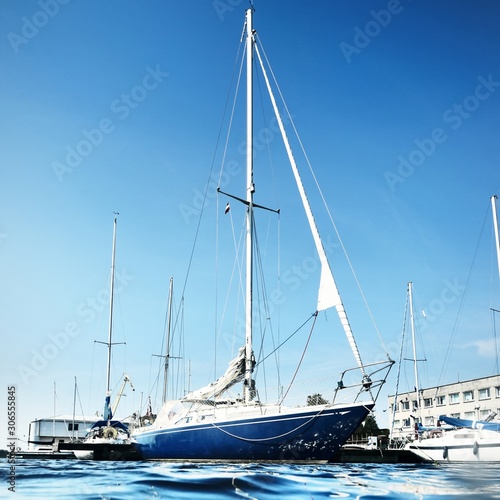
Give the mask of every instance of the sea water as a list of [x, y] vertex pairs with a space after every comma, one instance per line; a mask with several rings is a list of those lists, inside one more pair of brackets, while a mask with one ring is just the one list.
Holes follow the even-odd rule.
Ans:
[[[270, 499], [279, 498], [288, 499], [440, 499], [487, 499], [500, 498], [499, 464], [306, 464], [194, 463], [148, 462], [100, 462], [69, 460], [15, 460], [15, 476], [10, 475], [10, 466], [5, 459], [0, 459], [1, 498], [62, 499], [223, 499], [227, 498]], [[14, 476], [14, 491], [9, 490]]]

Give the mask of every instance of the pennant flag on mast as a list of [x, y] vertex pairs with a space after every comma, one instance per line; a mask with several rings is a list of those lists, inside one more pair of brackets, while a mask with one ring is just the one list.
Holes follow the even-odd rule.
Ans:
[[230, 203], [228, 202], [225, 208], [225, 209], [224, 213], [227, 214], [230, 210]]

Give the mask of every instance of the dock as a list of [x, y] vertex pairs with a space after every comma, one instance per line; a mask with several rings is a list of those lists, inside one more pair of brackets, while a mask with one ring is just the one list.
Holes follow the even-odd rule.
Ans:
[[352, 446], [345, 446], [338, 451], [329, 462], [338, 463], [421, 463], [425, 461], [409, 450], [402, 449], [384, 448], [369, 449], [367, 448]]
[[73, 460], [77, 458], [72, 451], [32, 451], [34, 450], [24, 451], [21, 450], [14, 453], [16, 459], [30, 459], [65, 460]]
[[68, 443], [60, 442], [58, 448], [60, 452], [87, 451], [93, 451], [93, 461], [132, 461], [143, 460], [138, 445], [134, 443], [127, 444], [119, 443], [94, 443], [90, 442]]

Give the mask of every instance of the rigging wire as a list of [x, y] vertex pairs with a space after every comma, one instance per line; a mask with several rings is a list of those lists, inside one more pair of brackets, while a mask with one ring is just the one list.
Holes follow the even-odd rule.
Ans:
[[240, 44], [238, 44], [238, 49], [234, 64], [231, 82], [228, 91], [220, 126], [217, 135], [216, 144], [212, 158], [208, 178], [203, 195], [203, 200], [198, 220], [191, 252], [189, 257], [187, 270], [181, 294], [182, 300], [185, 296], [185, 293], [191, 270], [194, 254], [197, 243], [207, 197], [209, 189], [211, 185], [210, 181], [214, 168], [216, 155], [218, 150], [222, 132], [224, 120], [229, 102], [230, 92], [234, 78], [236, 64], [239, 58]]
[[466, 281], [464, 292], [462, 295], [456, 319], [454, 323], [445, 355], [438, 381], [438, 386], [440, 386], [450, 358], [452, 347], [457, 331], [458, 326], [460, 321], [464, 306], [465, 300], [467, 296], [474, 266], [478, 255], [479, 245], [485, 226], [489, 211], [489, 205], [484, 217], [484, 218], [474, 253], [472, 261]]
[[[215, 285], [215, 291], [214, 295], [215, 299], [214, 330], [214, 377], [217, 372], [217, 345], [219, 337], [218, 328], [219, 321], [217, 313], [218, 311], [218, 290], [219, 262], [218, 258], [219, 254], [219, 219], [220, 215], [219, 197], [216, 195], [216, 213], [217, 215], [216, 230]], [[231, 110], [226, 138], [223, 150], [219, 174], [219, 178], [217, 183], [218, 189], [221, 185], [221, 181], [224, 170], [224, 167], [227, 154], [231, 128], [235, 113], [237, 97], [243, 71], [243, 66], [245, 49], [244, 49], [239, 68], [234, 96]], [[214, 167], [215, 157], [222, 131], [222, 127], [228, 106], [230, 94], [234, 79], [237, 63], [241, 49], [241, 44], [240, 42], [233, 67], [232, 77], [227, 96], [223, 116], [220, 127], [218, 137], [211, 168], [211, 172]], [[231, 213], [229, 212], [231, 219], [231, 225], [232, 221]], [[234, 234], [234, 227], [232, 224], [233, 232]]]
[[285, 100], [264, 49], [259, 37], [259, 44], [264, 55], [265, 60], [270, 72], [284, 108], [301, 150], [309, 169], [319, 194], [341, 247], [364, 303], [375, 329], [384, 349], [388, 352], [387, 347], [386, 347], [365, 296], [358, 278], [348, 254], [324, 196], [309, 159], [297, 130], [291, 114], [286, 104]]
[[496, 332], [496, 325], [495, 314], [499, 312], [497, 309], [491, 308], [490, 307], [493, 334], [495, 350], [495, 356], [494, 373], [497, 374], [499, 373], [499, 353], [497, 337]]
[[92, 357], [90, 371], [89, 391], [88, 408], [92, 407], [91, 406], [92, 391], [93, 383], [94, 364], [95, 360], [95, 342], [94, 340], [92, 352]]
[[409, 310], [409, 295], [407, 292], [406, 298], [402, 331], [402, 335], [400, 347], [400, 352], [399, 357], [397, 374], [396, 379], [395, 391], [393, 405], [392, 417], [390, 435], [392, 439], [394, 430], [395, 416], [397, 409], [397, 399], [399, 391], [399, 385], [400, 379], [401, 369], [403, 358], [403, 346], [404, 348], [406, 330], [408, 310]]
[[[280, 206], [278, 194], [273, 158], [271, 153], [269, 133], [267, 128], [265, 128], [265, 141], [268, 160], [272, 178], [273, 192], [275, 199], [276, 206]], [[278, 217], [277, 248], [277, 283], [278, 293], [280, 293], [280, 251], [281, 253], [280, 240], [281, 235], [280, 230], [280, 212], [278, 209], [277, 213]], [[263, 99], [263, 93], [261, 84], [260, 73], [257, 72], [257, 82], [260, 106], [260, 110], [262, 114], [263, 123], [268, 123], [266, 112]], [[279, 362], [280, 350], [275, 351], [275, 363], [277, 375], [278, 387], [281, 387], [281, 379], [280, 375]], [[277, 344], [280, 340], [280, 326], [281, 326], [279, 310], [279, 302], [277, 305]], [[267, 310], [266, 315], [268, 319], [270, 317], [268, 304], [267, 293], [264, 302]], [[269, 322], [271, 329], [271, 334], [273, 345], [273, 348], [276, 343], [274, 337], [274, 333], [271, 322]], [[262, 273], [261, 278], [263, 285], [264, 283], [263, 265], [260, 261], [260, 268]], [[261, 348], [261, 352], [263, 348], [263, 341], [262, 339]], [[256, 229], [254, 234], [257, 234]]]
[[[260, 332], [261, 336], [260, 343], [259, 352], [256, 358], [257, 360], [261, 356], [264, 350], [264, 344], [268, 323], [271, 327], [270, 314], [268, 296], [266, 288], [266, 283], [264, 277], [264, 268], [262, 260], [256, 227], [255, 217], [253, 220], [255, 240], [254, 241], [257, 269], [259, 279], [256, 280], [257, 295], [258, 301], [258, 311], [263, 311], [265, 319], [262, 325], [262, 314], [258, 315], [260, 326]], [[263, 363], [262, 368], [264, 373], [263, 377], [264, 381], [264, 385], [266, 385], [266, 367]], [[260, 283], [262, 287], [258, 287]], [[271, 328], [271, 335], [272, 333], [272, 326]]]
[[[118, 302], [118, 306], [120, 319], [121, 323], [121, 327], [123, 342], [120, 342], [121, 345], [122, 343], [125, 347], [123, 351], [123, 356], [124, 372], [127, 373], [127, 347], [126, 349], [127, 344], [127, 340], [125, 328], [125, 323], [123, 317], [122, 303], [120, 299], [120, 294], [118, 293], [119, 294], [115, 294], [116, 301]], [[115, 378], [117, 378], [116, 373], [115, 374]]]
[[[498, 283], [498, 278], [495, 277], [493, 271], [490, 275], [490, 301], [491, 321], [491, 325], [493, 336], [493, 340], [495, 352], [495, 359], [493, 373], [497, 374], [500, 373], [499, 362], [499, 350], [496, 331], [496, 325], [495, 314], [500, 313], [500, 312], [493, 302], [495, 293], [495, 287], [494, 282]], [[491, 263], [490, 265], [492, 269], [496, 266], [498, 272], [500, 278], [500, 255], [497, 253], [500, 252], [500, 248], [497, 248], [497, 243], [495, 232], [496, 232], [494, 226], [492, 229], [493, 235], [492, 239], [491, 258]], [[492, 210], [496, 210], [496, 203], [492, 203]], [[495, 224], [495, 219], [499, 219], [493, 213], [493, 224]], [[490, 199], [490, 201], [493, 197], [498, 198], [496, 192]]]
[[[161, 344], [161, 353], [166, 352], [166, 334], [168, 327], [168, 301], [172, 300], [172, 310], [176, 312], [171, 325], [170, 336], [170, 341], [168, 350], [169, 354], [169, 372], [171, 369], [170, 361], [174, 359], [184, 359], [184, 339], [182, 335], [179, 335], [180, 339], [177, 356], [172, 354], [172, 346], [175, 345], [176, 336], [179, 330], [183, 332], [183, 310], [184, 302], [182, 298], [178, 307], [177, 305], [174, 290], [172, 290], [172, 296], [167, 300]], [[155, 406], [158, 399], [158, 392], [160, 389], [160, 376], [164, 373], [166, 360], [164, 355], [152, 355], [150, 362], [150, 371], [148, 385], [148, 396], [153, 398], [153, 403]], [[177, 373], [175, 377], [176, 385], [170, 384], [172, 388], [172, 398], [181, 391], [179, 385], [184, 385], [181, 379], [180, 362], [177, 365]], [[155, 380], [151, 383], [153, 357], [158, 357]], [[144, 405], [148, 402], [144, 400]]]
[[[195, 234], [191, 250], [188, 261], [188, 264], [184, 281], [181, 294], [181, 302], [184, 302], [185, 293], [189, 279], [199, 235], [208, 193], [211, 186], [210, 180], [214, 171], [216, 157], [220, 142], [223, 129], [223, 126], [226, 115], [234, 79], [235, 77], [235, 72], [241, 49], [241, 44], [239, 43], [233, 67], [231, 82], [229, 86], [218, 132], [217, 134], [216, 143], [212, 157], [207, 181], [203, 195], [202, 203], [195, 231]], [[216, 311], [217, 309], [217, 296], [216, 298]], [[218, 196], [217, 199], [217, 207], [218, 205]], [[216, 334], [215, 332], [214, 338], [216, 338]], [[214, 319], [217, 323], [217, 318]], [[228, 149], [226, 145], [225, 150]]]
[[[241, 60], [240, 69], [238, 76], [229, 125], [228, 131], [225, 144], [219, 179], [219, 186], [222, 178], [223, 171], [231, 129], [235, 111], [237, 97], [244, 67], [245, 54], [246, 50], [244, 50]], [[241, 244], [241, 237], [237, 245], [234, 229], [234, 223], [231, 215], [231, 211], [229, 211], [233, 237], [233, 244], [235, 248], [236, 259], [235, 264], [233, 267], [233, 276], [235, 266], [237, 267], [239, 274], [239, 282], [240, 284], [239, 291], [242, 297], [244, 295], [243, 284], [243, 272], [242, 265], [238, 257], [240, 253], [239, 249]], [[267, 297], [264, 284], [262, 299], [264, 303], [264, 307], [268, 312]], [[258, 258], [261, 259], [260, 255], [258, 251], [257, 234], [255, 224], [255, 219], [253, 219], [255, 239], [255, 246], [257, 249]], [[261, 339], [261, 346], [260, 350], [262, 350], [264, 341], [266, 328], [261, 326]], [[265, 115], [264, 108], [262, 101], [262, 92], [260, 92], [261, 98], [261, 108], [263, 115]], [[266, 140], [268, 152], [269, 152], [269, 141]], [[259, 261], [260, 269], [262, 269], [262, 263], [260, 259]], [[227, 301], [229, 297], [226, 297], [226, 304], [224, 308], [224, 312], [227, 305]], [[217, 235], [217, 248], [219, 245], [219, 239]], [[217, 214], [221, 213], [221, 210], [217, 209]], [[261, 274], [262, 283], [265, 284]], [[219, 332], [217, 342], [220, 336], [220, 330]], [[218, 235], [218, 222], [217, 224], [217, 233]], [[219, 221], [219, 214], [216, 219]]]
[[310, 331], [299, 362], [293, 375], [288, 387], [283, 396], [279, 404], [282, 404], [291, 388], [294, 382], [299, 370], [303, 360], [306, 352], [313, 332], [317, 317], [317, 314], [315, 314], [313, 323], [311, 326]]
[[284, 345], [293, 337], [312, 319], [316, 316], [317, 316], [317, 312], [315, 312], [294, 331], [282, 342], [272, 351], [268, 354], [261, 360], [256, 363], [255, 367], [256, 367], [262, 363]]
[[[427, 346], [430, 346], [431, 352], [436, 345], [431, 341], [427, 342], [427, 334], [424, 339], [424, 333], [427, 328], [429, 328], [429, 335], [431, 339], [434, 338], [431, 326], [428, 321], [419, 299], [418, 293], [414, 285], [413, 290], [414, 309], [419, 311], [426, 321], [425, 322], [420, 319], [420, 321], [414, 320], [415, 336], [416, 340], [418, 343], [418, 352], [421, 353], [420, 359], [415, 355], [417, 362], [427, 362], [428, 358], [427, 353]], [[429, 383], [423, 384], [421, 375], [422, 371], [419, 371], [419, 391]], [[424, 380], [428, 382], [428, 375], [427, 364], [423, 364], [424, 370]], [[415, 312], [414, 314], [415, 318], [417, 315]]]
[[[235, 272], [237, 271], [239, 279], [238, 280], [237, 291], [238, 289], [238, 297], [244, 296], [243, 277], [243, 269], [242, 271], [243, 264], [239, 256], [242, 251], [242, 245], [244, 237], [245, 227], [245, 222], [243, 218], [243, 223], [238, 240], [236, 239], [236, 235], [234, 223], [231, 211], [228, 214], [230, 218], [231, 230], [234, 248], [235, 258], [230, 279], [230, 283], [234, 282], [233, 281]], [[224, 312], [223, 316], [224, 318], [231, 292], [229, 285], [228, 290], [226, 296], [226, 300], [224, 308]], [[221, 317], [221, 324], [223, 320]]]

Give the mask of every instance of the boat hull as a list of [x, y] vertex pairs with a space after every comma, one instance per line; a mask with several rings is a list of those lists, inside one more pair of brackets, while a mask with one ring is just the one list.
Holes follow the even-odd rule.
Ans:
[[444, 462], [500, 462], [500, 433], [493, 431], [470, 429], [448, 430], [440, 437], [423, 439], [417, 442], [411, 443], [407, 448], [422, 458], [427, 461]]
[[111, 461], [136, 460], [142, 459], [139, 448], [135, 442], [129, 439], [125, 440], [96, 439], [94, 440], [88, 440], [84, 442], [72, 443], [60, 443], [59, 450], [71, 451], [77, 459], [82, 460]]
[[328, 461], [360, 425], [375, 404], [371, 403], [366, 405], [348, 405], [337, 407], [310, 407], [284, 410], [280, 413], [264, 414], [248, 418], [232, 418], [224, 420], [215, 419], [209, 423], [194, 423], [175, 425], [134, 433], [133, 437], [137, 440], [143, 459], [192, 460], [233, 460], [256, 461]]

